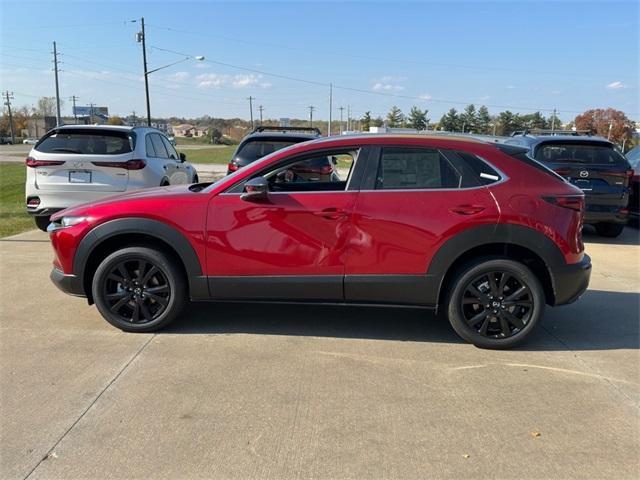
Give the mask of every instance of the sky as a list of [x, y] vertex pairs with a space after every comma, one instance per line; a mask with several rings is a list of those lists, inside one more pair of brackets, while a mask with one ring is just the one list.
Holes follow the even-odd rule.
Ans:
[[56, 40], [60, 63], [60, 96], [64, 101], [63, 114], [71, 115], [71, 95], [78, 98], [77, 104], [107, 106], [111, 115], [144, 114], [145, 108], [141, 44], [135, 42], [141, 16], [145, 18], [149, 70], [187, 59], [149, 75], [152, 116], [249, 118], [249, 96], [253, 97], [254, 116], [262, 104], [265, 118], [308, 118], [309, 106], [314, 106], [314, 118], [329, 118], [329, 84], [333, 84], [333, 119], [339, 119], [340, 107], [349, 108], [355, 118], [370, 110], [373, 116], [384, 116], [393, 104], [407, 113], [413, 105], [429, 110], [428, 118], [436, 121], [450, 108], [463, 109], [466, 104], [487, 105], [492, 114], [506, 109], [527, 114], [540, 109], [547, 116], [554, 107], [564, 122], [588, 109], [612, 107], [624, 111], [631, 119], [640, 120], [639, 79], [640, 37], [640, 2], [524, 1], [321, 2], [107, 1], [61, 1], [41, 2], [0, 0], [0, 89], [14, 92], [13, 106], [34, 105], [39, 97], [56, 95], [52, 67], [52, 43]]

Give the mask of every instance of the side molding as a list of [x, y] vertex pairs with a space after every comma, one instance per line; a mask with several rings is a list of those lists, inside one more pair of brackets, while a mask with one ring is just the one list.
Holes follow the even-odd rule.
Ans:
[[202, 268], [197, 255], [190, 243], [179, 231], [161, 222], [145, 218], [130, 218], [125, 218], [112, 220], [99, 225], [89, 232], [82, 240], [77, 249], [73, 264], [73, 272], [80, 278], [84, 278], [84, 268], [92, 252], [102, 243], [112, 237], [124, 234], [142, 234], [151, 236], [168, 244], [176, 251], [184, 265], [188, 277], [190, 296], [192, 300], [209, 300], [209, 292], [206, 278], [202, 274]]

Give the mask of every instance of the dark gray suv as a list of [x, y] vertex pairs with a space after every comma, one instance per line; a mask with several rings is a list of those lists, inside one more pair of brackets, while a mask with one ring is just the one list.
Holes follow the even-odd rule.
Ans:
[[618, 237], [628, 221], [629, 213], [628, 207], [630, 191], [630, 182], [633, 171], [629, 163], [622, 154], [617, 151], [613, 143], [602, 137], [586, 135], [571, 131], [534, 131], [515, 132], [505, 143], [525, 147], [529, 150], [529, 155], [565, 178], [584, 192], [586, 204], [585, 223], [594, 225], [599, 235], [610, 237]]

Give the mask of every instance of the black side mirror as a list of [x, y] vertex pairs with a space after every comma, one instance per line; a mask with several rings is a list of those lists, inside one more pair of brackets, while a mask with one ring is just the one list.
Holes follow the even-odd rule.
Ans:
[[179, 158], [182, 164], [183, 163], [186, 161], [186, 155], [182, 152], [179, 153]]
[[259, 177], [255, 177], [246, 182], [244, 188], [244, 193], [241, 194], [241, 199], [247, 201], [253, 201], [253, 202], [266, 200], [268, 193], [268, 181], [264, 177], [260, 176]]

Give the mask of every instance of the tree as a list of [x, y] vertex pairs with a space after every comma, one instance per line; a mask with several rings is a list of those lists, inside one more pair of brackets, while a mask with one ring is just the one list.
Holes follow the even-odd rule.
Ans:
[[369, 131], [371, 124], [372, 120], [370, 111], [366, 111], [363, 116], [361, 120], [361, 130], [364, 131]]
[[407, 122], [409, 127], [418, 130], [425, 130], [429, 121], [427, 117], [428, 110], [424, 110], [424, 111], [414, 105], [411, 109]]
[[562, 129], [562, 122], [558, 116], [552, 113], [546, 120], [546, 128], [549, 129], [553, 129], [555, 130]]
[[439, 123], [440, 129], [451, 132], [461, 131], [461, 126], [460, 117], [457, 112], [455, 108], [451, 108], [441, 119]]
[[[41, 97], [38, 101], [36, 110], [39, 115], [43, 117], [48, 116], [56, 116], [56, 101], [55, 97]], [[63, 104], [61, 99], [61, 109]]]
[[121, 117], [117, 116], [110, 116], [106, 123], [109, 125], [124, 125], [124, 122]]
[[486, 106], [482, 105], [477, 111], [476, 120], [476, 129], [477, 133], [484, 134], [489, 134], [493, 133], [492, 126], [492, 119]]
[[621, 111], [610, 108], [605, 109], [597, 109], [589, 110], [579, 115], [575, 119], [575, 126], [577, 130], [589, 130], [616, 143], [621, 144], [626, 140], [627, 141], [631, 138], [634, 131], [634, 126], [630, 119]]
[[462, 124], [461, 130], [464, 132], [477, 133], [477, 115], [474, 103], [466, 107], [464, 111], [460, 116], [460, 120]]
[[517, 130], [521, 130], [523, 128], [523, 124], [522, 119], [519, 114], [514, 114], [507, 110], [500, 113], [497, 118], [497, 126], [496, 130], [498, 135], [504, 135], [506, 136]]
[[[540, 129], [551, 128], [547, 121], [544, 117], [540, 112], [536, 112], [532, 114], [523, 115], [520, 117], [522, 125], [525, 129]], [[559, 128], [560, 123], [557, 123], [555, 128]]]
[[401, 127], [404, 122], [404, 116], [400, 108], [394, 105], [390, 110], [387, 115], [386, 120], [387, 126], [392, 128], [397, 127]]
[[382, 127], [384, 124], [383, 118], [379, 116], [372, 120], [372, 126], [377, 127]]

